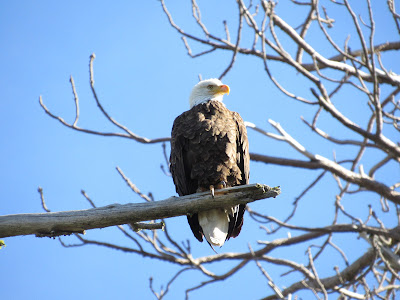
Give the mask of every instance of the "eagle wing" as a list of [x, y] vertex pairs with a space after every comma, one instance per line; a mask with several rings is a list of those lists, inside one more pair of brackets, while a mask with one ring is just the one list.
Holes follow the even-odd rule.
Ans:
[[250, 157], [249, 150], [249, 146], [246, 127], [243, 120], [239, 114], [235, 112], [233, 112], [234, 119], [236, 122], [238, 130], [237, 143], [237, 163], [242, 173], [242, 177], [241, 184], [244, 185], [249, 184]]
[[[196, 181], [191, 178], [191, 171], [188, 166], [192, 165], [194, 157], [189, 148], [190, 141], [184, 136], [188, 133], [188, 128], [195, 124], [192, 119], [190, 114], [184, 113], [177, 117], [174, 122], [171, 135], [171, 144], [170, 167], [177, 194], [182, 196], [196, 193], [198, 187]], [[187, 215], [188, 222], [195, 237], [201, 242], [203, 241], [203, 235], [201, 227], [199, 223], [197, 214]]]
[[[237, 126], [237, 141], [236, 139], [237, 147], [237, 164], [241, 172], [241, 177], [240, 184], [243, 185], [249, 184], [249, 177], [250, 161], [249, 146], [246, 127], [243, 120], [239, 114], [235, 112], [232, 112], [235, 121]], [[230, 215], [230, 218], [228, 234], [226, 240], [227, 240], [231, 237], [237, 237], [241, 230], [243, 223], [243, 216], [246, 208], [246, 204], [241, 204], [235, 207]]]

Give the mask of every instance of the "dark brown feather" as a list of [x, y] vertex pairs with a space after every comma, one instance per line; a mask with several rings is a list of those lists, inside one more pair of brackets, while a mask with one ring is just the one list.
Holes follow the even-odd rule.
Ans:
[[[194, 106], [193, 108], [183, 113], [175, 119], [171, 136], [171, 154], [170, 159], [172, 176], [175, 184], [177, 193], [181, 196], [195, 193], [200, 190], [208, 190], [211, 184], [215, 186], [224, 181], [227, 187], [249, 184], [249, 154], [246, 128], [242, 119], [238, 113], [228, 110], [223, 103], [216, 101], [210, 101]], [[231, 237], [235, 237], [239, 235], [243, 222], [243, 216], [246, 205], [239, 205], [234, 208], [230, 218], [227, 240]], [[199, 241], [203, 241], [203, 233], [196, 213], [187, 218], [192, 231]]]

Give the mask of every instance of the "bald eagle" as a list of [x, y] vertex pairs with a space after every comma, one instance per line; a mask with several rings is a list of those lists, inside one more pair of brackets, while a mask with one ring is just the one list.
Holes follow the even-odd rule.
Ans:
[[[228, 110], [222, 102], [224, 94], [229, 94], [229, 86], [225, 85], [218, 79], [210, 79], [201, 81], [194, 86], [189, 99], [190, 109], [176, 118], [173, 125], [171, 137], [171, 144], [170, 167], [177, 193], [182, 196], [203, 191], [211, 191], [214, 196], [214, 189], [244, 185], [249, 183], [249, 156], [247, 132], [243, 121], [239, 114]], [[188, 222], [195, 237], [202, 243], [204, 236], [211, 247], [216, 246], [221, 246], [231, 237], [238, 237], [243, 224], [243, 214], [247, 205], [238, 205], [229, 209], [214, 209], [193, 214], [187, 216]]]

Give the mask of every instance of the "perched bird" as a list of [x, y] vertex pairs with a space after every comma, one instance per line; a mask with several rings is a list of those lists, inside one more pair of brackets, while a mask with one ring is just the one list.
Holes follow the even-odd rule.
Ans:
[[[225, 85], [218, 79], [210, 79], [201, 81], [194, 86], [189, 99], [190, 109], [176, 118], [173, 125], [171, 137], [171, 145], [170, 168], [177, 193], [181, 196], [209, 190], [214, 196], [214, 189], [244, 185], [249, 183], [249, 154], [247, 132], [243, 121], [239, 114], [228, 110], [222, 101], [224, 94], [229, 94], [229, 86]], [[247, 205], [238, 205], [229, 209], [212, 209], [187, 216], [188, 222], [195, 237], [202, 243], [204, 236], [211, 247], [216, 246], [222, 246], [228, 238], [239, 236], [243, 223], [243, 214]]]

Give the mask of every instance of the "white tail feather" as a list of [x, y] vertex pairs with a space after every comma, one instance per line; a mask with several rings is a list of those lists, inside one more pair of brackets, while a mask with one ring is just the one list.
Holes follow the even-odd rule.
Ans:
[[226, 239], [228, 232], [229, 221], [229, 217], [227, 213], [224, 209], [215, 209], [211, 210], [205, 211], [199, 213], [198, 216], [199, 224], [202, 228], [204, 236], [211, 245], [216, 246], [222, 246]]

